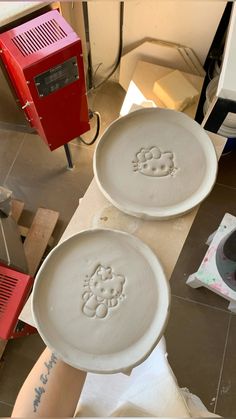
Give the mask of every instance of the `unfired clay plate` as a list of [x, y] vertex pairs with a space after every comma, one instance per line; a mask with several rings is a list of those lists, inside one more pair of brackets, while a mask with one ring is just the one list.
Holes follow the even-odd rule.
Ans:
[[54, 248], [42, 265], [37, 275], [33, 289], [32, 308], [34, 318], [39, 332], [46, 344], [59, 355], [59, 357], [72, 366], [87, 371], [101, 373], [113, 373], [127, 370], [137, 365], [147, 357], [162, 336], [167, 320], [170, 302], [169, 285], [158, 259], [148, 246], [134, 236], [126, 233], [105, 229], [95, 229], [81, 232]]
[[209, 137], [200, 125], [185, 114], [168, 109], [150, 108], [135, 111], [111, 124], [101, 138], [96, 148], [94, 159], [94, 171], [96, 180], [100, 189], [108, 200], [115, 206], [126, 213], [143, 218], [158, 219], [166, 219], [186, 213], [202, 201], [210, 192], [215, 182], [217, 171], [217, 159], [214, 147]]

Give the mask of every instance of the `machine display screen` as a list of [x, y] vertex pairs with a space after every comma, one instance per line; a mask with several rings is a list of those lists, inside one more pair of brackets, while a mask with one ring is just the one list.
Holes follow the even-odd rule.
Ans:
[[44, 97], [73, 82], [79, 78], [79, 74], [77, 62], [77, 57], [73, 57], [68, 60], [56, 66], [51, 68], [47, 71], [36, 76], [34, 79], [37, 90], [40, 97]]
[[52, 74], [51, 74], [45, 78], [45, 84], [47, 85], [52, 83], [53, 82], [59, 80], [57, 79], [65, 78], [65, 72], [62, 70], [60, 70], [56, 72]]

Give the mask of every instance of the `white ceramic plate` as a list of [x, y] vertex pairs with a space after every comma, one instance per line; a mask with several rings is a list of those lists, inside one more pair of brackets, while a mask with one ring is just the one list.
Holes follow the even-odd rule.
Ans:
[[47, 345], [58, 354], [60, 358], [74, 367], [91, 372], [104, 373], [113, 373], [127, 370], [137, 365], [147, 357], [162, 336], [167, 320], [170, 301], [169, 285], [158, 259], [148, 246], [132, 235], [112, 230], [102, 229], [86, 230], [73, 236], [53, 249], [42, 265], [37, 275], [33, 289], [32, 308], [34, 319], [40, 334]]
[[139, 217], [150, 219], [166, 219], [186, 213], [202, 201], [210, 192], [215, 182], [217, 171], [217, 159], [214, 147], [210, 139], [201, 126], [185, 114], [166, 109], [151, 108], [135, 111], [111, 124], [101, 138], [96, 148], [94, 159], [94, 174], [99, 187], [107, 199], [115, 206], [126, 213]]

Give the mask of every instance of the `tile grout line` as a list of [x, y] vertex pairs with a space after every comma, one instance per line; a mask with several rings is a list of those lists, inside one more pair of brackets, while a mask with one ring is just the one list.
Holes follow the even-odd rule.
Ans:
[[14, 405], [7, 402], [0, 400], [0, 404], [3, 404], [10, 407], [14, 407], [12, 406]]
[[4, 179], [3, 184], [4, 186], [6, 182], [14, 165], [19, 154], [23, 145], [25, 140], [26, 134], [24, 134], [24, 136], [20, 145], [17, 151], [14, 159], [7, 173], [7, 174]]
[[230, 189], [235, 190], [236, 188], [222, 183], [217, 182], [214, 184], [222, 187], [227, 187], [225, 188]]
[[223, 309], [215, 306], [212, 306], [208, 304], [200, 302], [187, 298], [173, 294], [170, 295], [176, 298], [180, 299], [184, 301], [186, 301], [190, 303], [194, 303], [202, 306], [216, 310], [229, 314], [231, 314], [227, 309]]
[[227, 330], [226, 339], [224, 347], [223, 356], [220, 371], [219, 379], [217, 389], [215, 404], [213, 413], [214, 412], [215, 414], [216, 410], [219, 396], [221, 382], [223, 373], [224, 364], [226, 353], [226, 352], [228, 341], [230, 326], [231, 325], [232, 313], [229, 318]]

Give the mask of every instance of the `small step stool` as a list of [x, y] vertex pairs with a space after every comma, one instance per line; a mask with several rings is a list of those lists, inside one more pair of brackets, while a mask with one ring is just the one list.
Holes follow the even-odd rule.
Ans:
[[205, 287], [222, 297], [228, 300], [230, 303], [228, 307], [230, 311], [236, 313], [236, 280], [235, 276], [236, 266], [236, 262], [228, 259], [227, 258], [222, 251], [225, 240], [236, 228], [236, 217], [230, 214], [226, 213], [223, 218], [216, 232], [209, 237], [207, 243], [209, 248], [197, 272], [190, 275], [185, 283], [193, 288]]
[[[11, 315], [8, 324], [9, 327], [1, 329], [4, 336], [13, 338], [29, 334], [37, 330], [26, 324], [20, 324], [18, 328], [18, 316], [26, 300], [31, 287], [32, 287], [33, 279], [39, 266], [48, 245], [52, 246], [53, 242], [52, 234], [59, 217], [59, 212], [43, 208], [39, 208], [37, 210], [30, 228], [19, 226], [21, 236], [26, 237], [23, 245], [28, 267], [28, 275], [24, 276], [23, 281], [25, 281], [24, 286], [19, 286], [19, 279], [20, 273], [6, 267], [2, 275], [8, 275], [17, 286], [17, 295], [14, 306], [12, 304], [12, 299], [9, 299], [9, 304], [11, 304], [10, 311], [7, 312]], [[12, 200], [12, 213], [11, 215], [16, 222], [18, 222], [23, 211], [24, 207], [24, 202], [17, 200]], [[0, 360], [7, 343], [8, 339], [0, 339]], [[2, 293], [5, 292], [2, 286]], [[7, 305], [4, 310], [8, 310]]]

